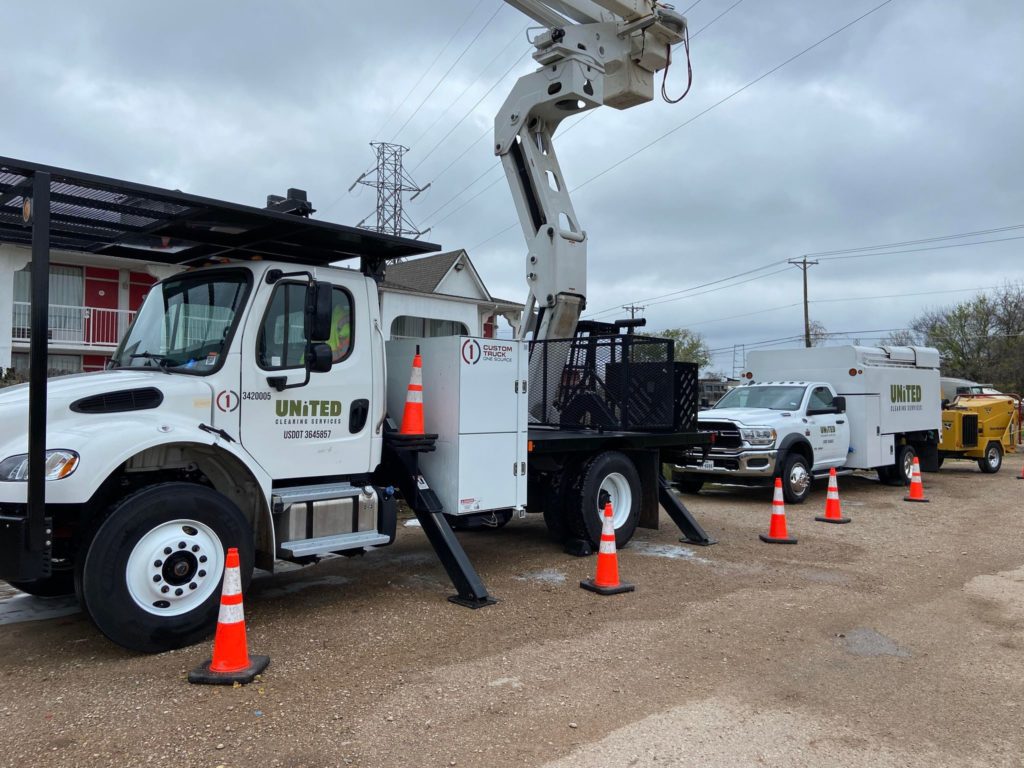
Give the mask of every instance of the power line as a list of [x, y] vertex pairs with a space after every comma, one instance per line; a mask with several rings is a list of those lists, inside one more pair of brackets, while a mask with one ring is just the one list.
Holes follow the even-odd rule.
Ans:
[[945, 245], [936, 245], [919, 248], [897, 250], [877, 251], [873, 253], [843, 255], [843, 256], [821, 257], [824, 259], [833, 260], [874, 257], [945, 249], [965, 247], [984, 244], [1010, 241], [1024, 239], [1024, 235], [1010, 237], [985, 240], [963, 243], [956, 243]]
[[[923, 296], [976, 291], [994, 290], [999, 286], [980, 286], [982, 287], [963, 288], [907, 293], [822, 299], [812, 300], [810, 304], [837, 303], [842, 303]], [[777, 306], [745, 313], [681, 324], [684, 328], [692, 328], [702, 325], [748, 317], [796, 307], [801, 305], [800, 301], [789, 304]]]
[[416, 82], [405, 96], [383, 122], [373, 135], [376, 136], [380, 134], [386, 126], [404, 105], [408, 99], [419, 86], [429, 72], [467, 24], [479, 8], [487, 0], [479, 0], [470, 13], [466, 15], [462, 23], [451, 36], [435, 57], [429, 66], [423, 69], [420, 76]]
[[804, 255], [811, 257], [831, 257], [837, 254], [844, 254], [912, 245], [934, 242], [938, 241], [990, 234], [1013, 230], [1024, 229], [1024, 224], [1017, 224], [982, 230], [904, 241], [887, 243], [862, 247], [809, 253]]
[[440, 86], [490, 25], [501, 11], [506, 7], [506, 3], [501, 3], [495, 10], [484, 25], [473, 37], [459, 55], [435, 84], [412, 113], [395, 133], [393, 137], [396, 140], [401, 133]]
[[[518, 30], [506, 44], [484, 67], [480, 68], [480, 73], [458, 96], [451, 100], [448, 106], [418, 138], [409, 143], [415, 147], [450, 112], [464, 95], [479, 82], [484, 71], [490, 68], [492, 64], [499, 59], [512, 44], [519, 40], [521, 35], [529, 28], [525, 26], [522, 30]], [[484, 95], [454, 126], [451, 131], [458, 127], [466, 118], [512, 69], [511, 66]], [[419, 167], [429, 156], [434, 150], [430, 151], [414, 166], [413, 170]], [[523, 59], [521, 55], [513, 67]]]
[[[453, 166], [460, 159], [465, 156], [469, 149], [473, 147], [493, 130], [489, 128], [487, 131], [471, 143], [462, 154], [458, 156], [446, 167], [432, 179], [431, 183], [436, 182], [439, 177]], [[690, 38], [691, 41], [701, 33], [728, 13], [745, 0], [737, 0], [732, 5], [709, 22], [696, 31]], [[591, 110], [582, 116], [571, 125], [566, 128], [559, 136], [564, 137], [572, 130], [579, 126], [581, 123], [595, 114], [597, 110]], [[477, 198], [492, 187], [499, 182], [497, 181], [480, 190], [474, 195], [465, 201], [457, 210], [458, 210]], [[461, 190], [448, 201], [450, 202], [457, 198], [467, 191], [475, 181]], [[431, 228], [442, 222], [456, 211], [453, 211], [443, 219], [431, 223]], [[499, 235], [515, 227], [514, 224], [501, 231]], [[500, 167], [500, 161], [494, 165], [488, 171], [496, 167]], [[700, 0], [693, 4], [687, 11], [699, 4]], [[413, 167], [413, 171], [420, 166], [418, 165]], [[432, 152], [437, 148], [436, 146], [430, 151]], [[446, 206], [441, 206], [440, 210]], [[419, 162], [422, 163], [425, 158]]]
[[[622, 165], [653, 146], [730, 100], [821, 45], [879, 10], [894, 0], [884, 0], [879, 4], [778, 64], [683, 122], [594, 175], [569, 191], [575, 192]], [[512, 229], [517, 225], [513, 224], [470, 248], [473, 250]]]
[[[694, 297], [691, 295], [678, 296], [678, 294], [687, 294], [702, 287], [728, 281], [738, 277], [757, 272], [786, 262], [788, 260], [780, 260], [765, 264], [759, 267], [708, 283], [674, 291], [658, 296], [636, 299], [636, 301], [647, 301], [649, 306]], [[1024, 237], [997, 238], [964, 243], [958, 243], [912, 249], [880, 251], [852, 256], [847, 256], [843, 258], [884, 256], [889, 255], [986, 244], [1024, 238]], [[969, 236], [975, 233], [957, 233], [949, 235], [938, 236], [917, 241], [902, 241], [905, 242], [935, 242], [945, 239], [951, 239]], [[1024, 228], [1024, 225], [1012, 225], [988, 230], [979, 230], [979, 232], [991, 231], [996, 232]], [[877, 249], [890, 247], [902, 243], [893, 243], [867, 247]], [[753, 279], [761, 279], [787, 270], [783, 269]], [[609, 310], [603, 310], [588, 317], [604, 314]], [[841, 252], [846, 253], [862, 249], [848, 249]], [[619, 305], [608, 309], [616, 310]], [[830, 257], [821, 257], [825, 260]]]

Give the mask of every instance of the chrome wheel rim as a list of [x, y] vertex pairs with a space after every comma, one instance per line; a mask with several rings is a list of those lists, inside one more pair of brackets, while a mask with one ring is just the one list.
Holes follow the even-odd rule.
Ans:
[[795, 495], [800, 496], [804, 495], [807, 491], [810, 485], [811, 477], [805, 466], [799, 463], [792, 466], [789, 476], [789, 485], [791, 490]]

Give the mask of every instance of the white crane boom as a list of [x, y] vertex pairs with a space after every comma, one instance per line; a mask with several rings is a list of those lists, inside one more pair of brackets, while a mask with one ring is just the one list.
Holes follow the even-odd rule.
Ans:
[[578, 223], [551, 140], [561, 120], [605, 104], [623, 110], [653, 99], [655, 74], [669, 65], [671, 45], [686, 39], [686, 20], [656, 0], [505, 0], [548, 29], [531, 40], [536, 49], [532, 56], [542, 67], [519, 79], [495, 119], [495, 153], [502, 159], [528, 247], [526, 274], [529, 291], [526, 318], [520, 329], [521, 338], [532, 332], [535, 340], [572, 337], [586, 301], [586, 234]]

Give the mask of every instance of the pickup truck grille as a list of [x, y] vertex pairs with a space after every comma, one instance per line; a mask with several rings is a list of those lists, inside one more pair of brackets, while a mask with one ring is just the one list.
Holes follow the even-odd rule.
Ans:
[[714, 447], [727, 448], [738, 448], [742, 446], [742, 442], [738, 428], [734, 424], [727, 422], [699, 422], [700, 431], [709, 431], [716, 434]]

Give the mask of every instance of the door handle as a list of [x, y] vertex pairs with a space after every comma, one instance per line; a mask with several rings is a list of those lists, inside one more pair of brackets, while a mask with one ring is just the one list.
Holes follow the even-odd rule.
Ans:
[[837, 420], [836, 422], [837, 426], [839, 424], [844, 424], [846, 423], [845, 420]]

